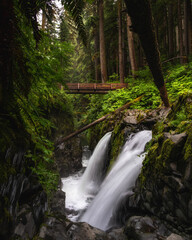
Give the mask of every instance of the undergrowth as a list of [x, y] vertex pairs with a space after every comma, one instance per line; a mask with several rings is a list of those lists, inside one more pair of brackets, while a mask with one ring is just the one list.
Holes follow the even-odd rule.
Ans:
[[[87, 107], [87, 115], [82, 117], [87, 118], [87, 122], [91, 122], [100, 117], [111, 112], [139, 96], [144, 94], [141, 100], [137, 102], [130, 107], [132, 109], [154, 109], [160, 107], [162, 104], [159, 94], [158, 90], [154, 83], [151, 75], [148, 69], [143, 70], [138, 72], [138, 77], [135, 79], [131, 77], [126, 79], [126, 81], [129, 85], [127, 89], [121, 89], [114, 91], [109, 92], [109, 93], [102, 96], [100, 95], [94, 95], [90, 96], [90, 101]], [[169, 67], [164, 76], [169, 97], [170, 103], [174, 103], [179, 96], [188, 93], [192, 92], [192, 82], [191, 78], [192, 74], [192, 61], [188, 64]]]

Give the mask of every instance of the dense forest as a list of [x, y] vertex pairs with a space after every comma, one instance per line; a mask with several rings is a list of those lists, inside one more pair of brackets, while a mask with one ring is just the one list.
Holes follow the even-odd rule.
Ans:
[[[192, 93], [192, 0], [186, 0], [59, 0], [1, 0], [0, 5], [0, 165], [0, 239], [11, 239], [16, 221], [19, 206], [24, 202], [29, 200], [28, 194], [29, 186], [36, 185], [37, 189], [32, 187], [32, 192], [44, 192], [49, 201], [57, 189], [60, 177], [55, 161], [57, 154], [58, 142], [73, 132], [110, 113], [141, 96], [140, 100], [132, 103], [129, 109], [148, 110], [173, 107], [177, 100]], [[71, 94], [66, 83], [126, 83], [128, 87], [111, 91], [104, 94]], [[89, 129], [80, 135], [81, 141], [94, 148], [99, 137], [105, 133], [103, 125], [98, 125], [95, 130]], [[188, 128], [191, 123], [191, 115], [187, 115], [182, 110], [176, 115], [176, 119], [172, 120], [171, 125], [176, 133], [180, 133]], [[17, 187], [21, 193], [13, 193]], [[116, 119], [112, 124], [117, 128], [117, 124]], [[31, 179], [27, 186], [26, 178]], [[38, 227], [34, 232], [38, 232]]]

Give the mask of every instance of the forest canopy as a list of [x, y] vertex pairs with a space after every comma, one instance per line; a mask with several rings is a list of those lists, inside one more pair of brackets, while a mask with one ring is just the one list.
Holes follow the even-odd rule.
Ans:
[[[0, 14], [1, 18], [0, 31], [0, 99], [1, 161], [5, 163], [6, 152], [11, 146], [28, 151], [27, 158], [31, 160], [32, 169], [39, 177], [45, 188], [49, 191], [57, 176], [53, 177], [52, 166], [54, 146], [52, 137], [57, 128], [53, 115], [59, 112], [65, 113], [64, 121], [69, 125], [65, 134], [85, 123], [111, 111], [142, 94], [146, 94], [141, 102], [131, 107], [140, 108], [157, 108], [161, 103], [157, 89], [159, 89], [161, 98], [167, 107], [180, 95], [192, 90], [191, 81], [192, 25], [191, 0], [150, 0], [124, 0], [86, 0], [71, 1], [67, 0], [58, 1], [48, 0], [2, 0], [0, 4]], [[77, 83], [98, 83], [127, 82], [129, 88], [112, 92], [102, 96], [95, 95], [75, 96], [67, 95], [61, 86], [66, 87], [66, 82]]]

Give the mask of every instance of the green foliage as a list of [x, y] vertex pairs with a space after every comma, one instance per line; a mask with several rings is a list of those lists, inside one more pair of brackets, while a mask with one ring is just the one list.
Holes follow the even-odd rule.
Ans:
[[185, 121], [187, 118], [186, 111], [185, 113], [185, 109], [183, 106], [180, 111], [176, 113], [176, 115], [175, 119], [169, 122], [169, 126], [173, 128], [177, 128], [181, 122]]
[[[15, 5], [15, 13], [17, 17], [17, 37], [15, 41], [16, 44], [13, 49], [13, 86], [14, 102], [11, 102], [8, 114], [0, 117], [1, 136], [0, 141], [1, 147], [1, 161], [5, 160], [5, 153], [10, 146], [20, 145], [21, 149], [29, 149], [26, 155], [28, 162], [28, 167], [30, 166], [32, 171], [37, 175], [44, 189], [49, 194], [57, 187], [58, 181], [58, 173], [56, 173], [54, 163], [54, 145], [52, 141], [52, 133], [56, 128], [52, 120], [52, 116], [53, 112], [58, 114], [62, 112], [69, 116], [71, 121], [73, 121], [72, 106], [69, 98], [64, 92], [59, 90], [59, 83], [64, 85], [68, 77], [67, 73], [70, 62], [69, 59], [73, 49], [69, 43], [61, 42], [57, 39], [50, 36], [49, 33], [40, 35], [42, 36], [37, 48], [35, 39], [33, 37], [32, 27], [20, 9], [20, 6]], [[6, 158], [6, 163], [1, 163], [1, 167], [0, 171], [5, 171], [5, 176], [2, 175], [4, 181], [7, 177], [7, 174], [13, 174], [16, 172], [10, 167], [10, 163]], [[3, 120], [6, 117], [6, 121]]]
[[[148, 68], [144, 68], [146, 69], [137, 72], [137, 79], [131, 78], [125, 79], [129, 84], [128, 89], [121, 89], [114, 91], [109, 92], [109, 93], [102, 96], [98, 95], [92, 95], [90, 98], [90, 102], [88, 108], [88, 115], [87, 119], [91, 121], [115, 110], [123, 105], [139, 96], [144, 94], [144, 96], [140, 101], [136, 103], [131, 106], [132, 109], [154, 109], [160, 106], [161, 102], [158, 90], [154, 84], [151, 74]], [[183, 66], [175, 66], [170, 68], [165, 75], [167, 89], [171, 103], [174, 103], [179, 96], [185, 94], [192, 92], [192, 83], [191, 79], [192, 71], [192, 62]], [[173, 125], [185, 120], [185, 113], [181, 112], [177, 115], [177, 120], [174, 120]]]

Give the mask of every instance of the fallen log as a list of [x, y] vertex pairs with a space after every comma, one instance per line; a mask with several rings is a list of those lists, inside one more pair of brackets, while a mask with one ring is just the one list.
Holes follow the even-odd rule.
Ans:
[[78, 130], [63, 138], [59, 139], [56, 143], [56, 145], [58, 145], [67, 140], [68, 140], [84, 131], [97, 124], [105, 120], [109, 117], [114, 114], [116, 114], [128, 108], [133, 104], [136, 102], [140, 101], [141, 99], [144, 95], [142, 95], [137, 98], [127, 103], [121, 107], [106, 115], [100, 118], [89, 124]]

